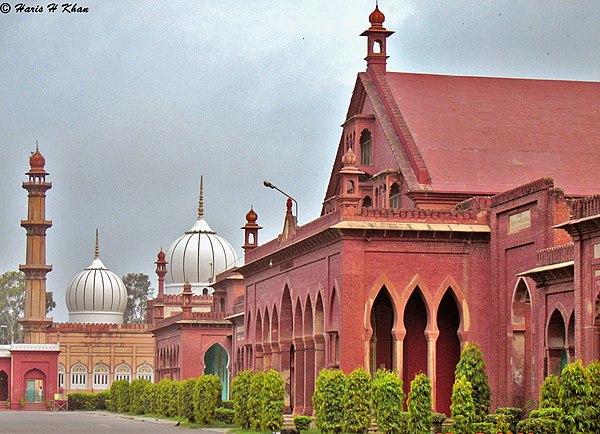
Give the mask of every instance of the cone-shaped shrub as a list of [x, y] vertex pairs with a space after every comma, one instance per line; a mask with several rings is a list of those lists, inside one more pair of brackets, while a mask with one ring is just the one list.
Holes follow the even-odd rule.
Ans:
[[371, 377], [363, 368], [358, 368], [350, 373], [347, 379], [347, 391], [344, 398], [344, 412], [343, 431], [347, 433], [361, 433], [366, 431], [371, 425]]
[[235, 414], [234, 422], [244, 429], [249, 429], [251, 425], [249, 414], [250, 410], [250, 399], [249, 401], [251, 383], [253, 375], [252, 370], [245, 370], [237, 375], [233, 380], [231, 386], [231, 396], [233, 403]]
[[262, 391], [264, 384], [264, 379], [265, 373], [261, 371], [257, 371], [251, 378], [250, 387], [250, 393], [247, 399], [249, 407], [248, 413], [251, 427], [253, 431], [261, 431], [262, 415]]
[[546, 377], [540, 389], [539, 404], [540, 408], [554, 408], [559, 407], [559, 377], [555, 376], [551, 374]]
[[476, 413], [475, 406], [472, 394], [473, 390], [471, 385], [466, 379], [464, 375], [462, 375], [455, 380], [452, 391], [451, 406], [452, 429], [455, 433], [468, 434], [475, 434], [475, 428], [474, 426]]
[[455, 378], [459, 378], [463, 374], [472, 387], [472, 394], [476, 411], [476, 418], [475, 422], [483, 422], [488, 413], [491, 401], [491, 390], [489, 384], [488, 377], [485, 370], [486, 366], [483, 355], [477, 343], [467, 343], [462, 350], [460, 358], [455, 371]]
[[592, 432], [596, 434], [600, 434], [600, 361], [597, 360], [590, 363], [586, 369], [587, 371], [591, 387], [590, 396], [590, 401], [593, 407], [590, 408], [590, 417], [592, 425], [596, 429]]
[[222, 387], [219, 376], [210, 374], [200, 376], [196, 382], [194, 417], [195, 422], [203, 424], [209, 424], [213, 422]]
[[344, 402], [347, 386], [347, 379], [343, 372], [336, 370], [323, 369], [319, 373], [316, 383], [315, 390], [313, 397], [313, 405], [316, 416], [316, 427], [323, 432], [329, 432], [338, 433], [342, 431], [343, 426]]
[[283, 381], [277, 371], [270, 369], [264, 376], [261, 397], [261, 431], [269, 431], [274, 432], [279, 431], [283, 423], [284, 395], [285, 393]]
[[404, 397], [402, 381], [396, 372], [385, 370], [379, 370], [375, 372], [375, 377], [372, 382], [372, 396], [373, 404], [378, 430], [384, 434], [399, 433], [402, 422], [401, 414]]
[[562, 371], [560, 380], [559, 395], [560, 406], [563, 410], [563, 414], [559, 421], [558, 432], [566, 434], [569, 433], [588, 434], [592, 432], [590, 404], [591, 386], [587, 372], [580, 359], [578, 361], [568, 364]]
[[430, 379], [424, 374], [420, 373], [411, 381], [410, 390], [407, 401], [408, 410], [410, 414], [408, 426], [410, 434], [429, 434], [432, 424], [432, 396]]

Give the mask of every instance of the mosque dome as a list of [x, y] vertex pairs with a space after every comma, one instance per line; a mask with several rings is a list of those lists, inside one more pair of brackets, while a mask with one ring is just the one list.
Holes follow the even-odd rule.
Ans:
[[96, 239], [96, 254], [94, 259], [88, 267], [73, 278], [67, 289], [66, 296], [66, 301], [69, 312], [69, 322], [80, 323], [99, 323], [122, 324], [127, 302], [127, 290], [122, 280], [114, 273], [107, 269], [100, 259], [98, 249], [98, 239]]
[[191, 228], [171, 244], [166, 253], [166, 259], [168, 263], [168, 271], [165, 277], [165, 294], [178, 294], [182, 292], [184, 283], [189, 282], [194, 293], [198, 295], [208, 294], [212, 291], [211, 286], [216, 282], [216, 275], [235, 266], [237, 259], [237, 255], [234, 249], [228, 241], [218, 235], [210, 227], [204, 218], [203, 197], [201, 181], [198, 215], [197, 220]]

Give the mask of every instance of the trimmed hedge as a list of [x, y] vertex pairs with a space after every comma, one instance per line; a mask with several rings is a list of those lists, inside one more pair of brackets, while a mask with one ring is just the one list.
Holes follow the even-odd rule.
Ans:
[[74, 411], [83, 410], [87, 411], [98, 410], [106, 410], [106, 401], [109, 396], [109, 391], [97, 393], [77, 392], [69, 393], [67, 396], [69, 410]]
[[529, 417], [532, 418], [537, 418], [550, 419], [558, 421], [563, 414], [562, 408], [559, 407], [555, 408], [543, 408], [531, 411]]
[[264, 375], [263, 382], [263, 386], [261, 392], [261, 430], [274, 432], [279, 431], [283, 423], [284, 396], [285, 394], [284, 383], [277, 371], [271, 369]]
[[372, 381], [372, 395], [373, 407], [378, 430], [384, 434], [387, 434], [400, 432], [400, 427], [402, 423], [401, 412], [403, 408], [404, 393], [403, 392], [403, 383], [396, 372], [385, 370], [377, 370]]
[[231, 409], [232, 411], [234, 408], [234, 402], [231, 400], [223, 400], [219, 402], [219, 408]]
[[194, 417], [195, 422], [203, 424], [209, 424], [213, 422], [218, 402], [222, 387], [218, 376], [213, 374], [201, 375], [196, 382]]
[[218, 407], [215, 412], [215, 420], [226, 423], [231, 425], [234, 423], [235, 411], [232, 409], [227, 408], [223, 407]]
[[129, 387], [130, 399], [130, 411], [136, 414], [144, 414], [148, 409], [148, 399], [147, 388], [150, 383], [148, 380], [142, 379], [133, 380]]
[[194, 378], [183, 381], [183, 389], [180, 414], [184, 417], [190, 421], [194, 420], [194, 416], [196, 383], [198, 380]]
[[312, 417], [308, 416], [307, 416], [297, 415], [299, 416], [295, 416], [293, 420], [295, 428], [298, 432], [305, 431], [307, 431], [310, 427], [312, 421]]
[[110, 394], [111, 406], [110, 410], [120, 413], [128, 413], [130, 410], [130, 398], [129, 389], [130, 383], [126, 380], [119, 380], [113, 382], [110, 388]]
[[557, 431], [557, 426], [558, 424], [556, 420], [549, 419], [535, 418], [530, 418], [520, 421], [517, 425], [517, 431], [520, 433], [551, 434], [555, 434], [560, 431]]
[[517, 423], [521, 420], [523, 412], [522, 408], [510, 407], [500, 407], [496, 409], [496, 414], [503, 415], [505, 416], [505, 420], [509, 426], [509, 431], [513, 432], [513, 433], [517, 431]]

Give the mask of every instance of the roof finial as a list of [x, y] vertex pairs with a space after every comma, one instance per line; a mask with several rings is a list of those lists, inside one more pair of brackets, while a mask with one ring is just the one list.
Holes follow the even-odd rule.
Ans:
[[96, 234], [95, 251], [95, 258], [99, 258], [99, 237], [98, 228], [96, 228]]
[[200, 184], [199, 200], [198, 215], [198, 220], [204, 217], [203, 195], [203, 178], [201, 175]]
[[38, 141], [36, 139], [36, 151], [40, 152], [39, 151]]

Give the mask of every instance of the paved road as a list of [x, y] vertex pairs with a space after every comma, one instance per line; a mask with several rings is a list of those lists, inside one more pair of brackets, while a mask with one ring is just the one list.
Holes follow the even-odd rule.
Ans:
[[102, 412], [49, 412], [27, 411], [1, 411], [0, 416], [0, 433], [21, 434], [44, 434], [48, 433], [75, 434], [115, 433], [122, 434], [138, 433], [149, 434], [174, 433], [184, 434], [188, 433], [203, 434], [222, 434], [228, 431], [227, 429], [200, 429], [191, 431], [183, 427], [175, 427], [176, 422], [137, 417], [131, 417]]

